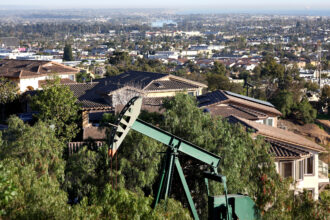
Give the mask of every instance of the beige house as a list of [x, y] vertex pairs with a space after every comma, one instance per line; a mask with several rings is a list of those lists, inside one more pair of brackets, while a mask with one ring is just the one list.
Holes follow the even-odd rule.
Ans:
[[75, 83], [75, 76], [80, 70], [50, 61], [24, 60], [5, 59], [0, 61], [0, 77], [7, 78], [17, 83], [20, 92], [24, 92], [24, 91], [40, 89], [42, 84], [48, 79], [50, 79], [55, 76], [60, 78], [62, 83]]
[[239, 123], [246, 127], [254, 131], [253, 138], [259, 135], [264, 137], [266, 142], [267, 142], [271, 145], [270, 152], [275, 158], [275, 163], [277, 171], [282, 177], [287, 178], [289, 177], [293, 179], [295, 184], [291, 188], [298, 192], [304, 189], [311, 191], [315, 200], [317, 200], [320, 192], [329, 183], [328, 172], [328, 165], [319, 159], [319, 153], [327, 151], [323, 147], [299, 135], [289, 131], [274, 127], [258, 123], [235, 116], [229, 116], [229, 121], [233, 123]]

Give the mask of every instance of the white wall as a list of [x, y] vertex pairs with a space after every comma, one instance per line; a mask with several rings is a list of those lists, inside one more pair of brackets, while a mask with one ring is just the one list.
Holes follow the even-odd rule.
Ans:
[[[303, 189], [312, 190], [313, 190], [313, 196], [314, 200], [317, 200], [319, 195], [318, 189], [319, 187], [318, 167], [318, 153], [314, 152], [313, 153], [313, 170], [314, 170], [313, 174], [304, 174], [302, 180], [296, 180], [296, 172], [298, 172], [296, 169], [298, 161], [300, 160], [294, 160], [293, 163], [293, 177], [295, 181], [296, 185], [290, 187], [292, 190], [295, 189], [298, 191], [303, 191]], [[278, 172], [280, 171], [281, 163], [282, 162], [276, 162], [275, 164]]]
[[313, 161], [314, 171], [313, 175], [308, 174], [304, 174], [304, 178], [299, 185], [301, 188], [308, 189], [313, 189], [314, 193], [314, 199], [317, 200], [319, 195], [318, 189], [319, 185], [318, 170], [318, 155], [317, 153], [312, 156], [314, 156]]
[[[40, 76], [40, 77], [20, 79], [19, 85], [20, 89], [20, 92], [22, 92], [26, 91], [28, 86], [32, 86], [34, 90], [38, 89], [38, 83], [40, 80], [44, 80], [52, 78], [54, 76]], [[61, 75], [56, 75], [60, 78], [68, 78], [72, 80], [75, 80], [75, 78], [74, 74], [65, 74]]]

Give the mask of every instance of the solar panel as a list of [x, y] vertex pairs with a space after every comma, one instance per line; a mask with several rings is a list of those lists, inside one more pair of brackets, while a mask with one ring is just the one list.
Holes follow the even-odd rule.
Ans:
[[235, 93], [233, 93], [229, 91], [225, 91], [226, 94], [239, 98], [253, 102], [264, 105], [271, 107], [274, 107], [274, 105], [273, 105], [269, 102], [256, 99], [246, 96]]

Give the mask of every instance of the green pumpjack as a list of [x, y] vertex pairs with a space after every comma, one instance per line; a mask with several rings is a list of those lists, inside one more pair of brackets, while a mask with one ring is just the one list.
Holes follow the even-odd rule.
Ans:
[[[162, 169], [159, 186], [154, 204], [155, 208], [161, 198], [167, 199], [169, 195], [170, 187], [173, 176], [174, 168], [176, 168], [178, 174], [186, 196], [188, 201], [190, 210], [195, 220], [199, 220], [199, 217], [179, 160], [179, 153], [187, 155], [204, 163], [209, 166], [210, 172], [204, 172], [204, 177], [208, 195], [208, 206], [209, 219], [213, 219], [230, 220], [234, 219], [247, 220], [260, 219], [259, 213], [252, 199], [245, 195], [227, 195], [226, 177], [218, 174], [217, 172], [220, 161], [220, 157], [172, 134], [157, 127], [138, 119], [142, 104], [142, 97], [134, 97], [128, 102], [119, 115], [115, 124], [113, 125], [110, 139], [109, 156], [113, 157], [130, 129], [134, 130], [164, 144], [168, 147], [166, 152], [165, 161]], [[224, 191], [224, 195], [218, 196], [211, 196], [209, 193], [209, 180], [217, 181], [223, 184]]]

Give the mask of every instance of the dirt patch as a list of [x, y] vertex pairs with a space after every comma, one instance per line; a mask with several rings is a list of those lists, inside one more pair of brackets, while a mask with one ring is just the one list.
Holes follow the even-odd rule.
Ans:
[[[278, 127], [288, 130], [301, 135], [327, 148], [328, 152], [330, 149], [330, 133], [325, 130], [320, 128], [318, 125], [314, 124], [308, 124], [302, 125], [296, 124], [291, 121], [287, 120], [281, 120], [281, 118], [278, 122]], [[325, 126], [330, 125], [330, 121], [329, 120], [321, 120], [323, 125], [323, 121], [324, 121], [324, 126], [321, 127], [327, 127]]]

